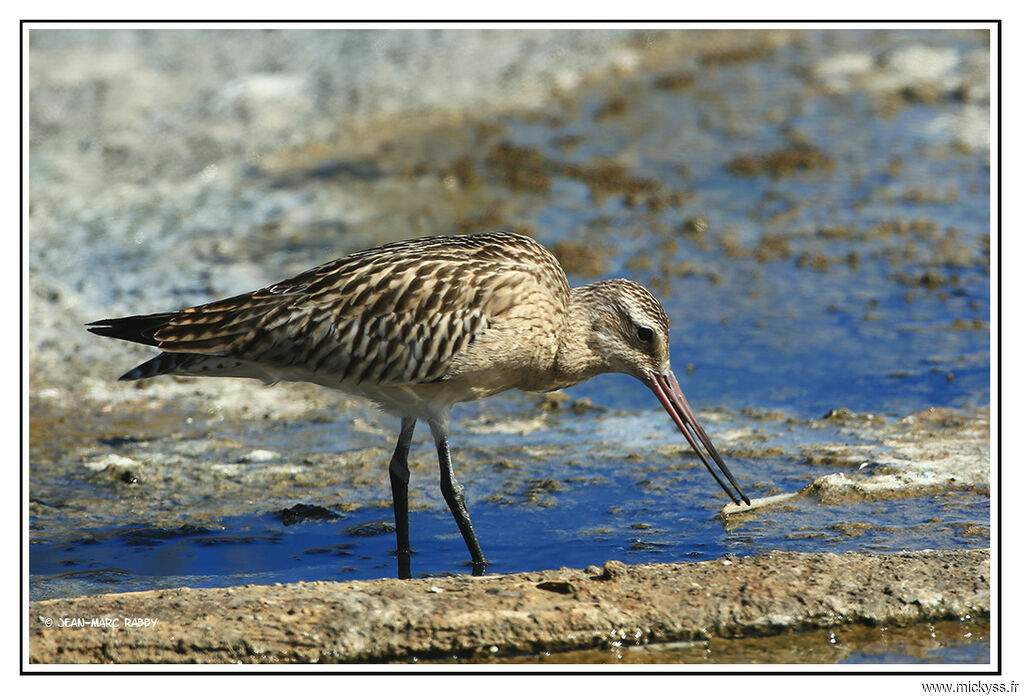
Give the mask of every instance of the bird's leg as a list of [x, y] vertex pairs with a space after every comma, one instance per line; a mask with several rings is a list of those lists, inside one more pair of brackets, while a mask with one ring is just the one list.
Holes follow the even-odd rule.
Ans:
[[447, 436], [447, 423], [430, 421], [430, 424], [437, 448], [440, 470], [440, 488], [443, 496], [454, 517], [472, 558], [473, 574], [478, 575], [483, 573], [486, 562], [472, 524], [466, 505], [465, 487], [456, 480], [452, 467]]
[[392, 491], [397, 543], [397, 551], [399, 570], [398, 575], [401, 580], [411, 578], [410, 561], [411, 551], [409, 537], [408, 501], [408, 485], [410, 474], [408, 463], [408, 456], [411, 440], [416, 423], [415, 418], [402, 418], [401, 431], [390, 463], [389, 470]]

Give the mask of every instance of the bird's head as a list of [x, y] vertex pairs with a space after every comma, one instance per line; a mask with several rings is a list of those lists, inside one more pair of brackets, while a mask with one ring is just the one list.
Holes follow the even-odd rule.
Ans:
[[[669, 354], [669, 319], [661, 303], [643, 286], [629, 280], [618, 279], [594, 283], [574, 290], [578, 302], [587, 308], [590, 322], [588, 348], [598, 359], [600, 372], [615, 372], [630, 374], [649, 387], [717, 482], [734, 502], [750, 502], [738, 485], [689, 405], [671, 369]], [[718, 466], [717, 472], [711, 462]]]
[[604, 372], [626, 373], [646, 383], [651, 372], [669, 370], [669, 319], [659, 301], [640, 284], [624, 279], [615, 279], [599, 282], [577, 289], [590, 311], [589, 345], [594, 354], [602, 359]]

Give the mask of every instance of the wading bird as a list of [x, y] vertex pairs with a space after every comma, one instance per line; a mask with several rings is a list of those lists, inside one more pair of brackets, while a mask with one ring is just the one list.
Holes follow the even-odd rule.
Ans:
[[368, 398], [402, 421], [389, 469], [395, 517], [400, 576], [409, 577], [408, 454], [416, 422], [423, 419], [431, 429], [439, 460], [441, 491], [470, 553], [475, 573], [483, 570], [486, 562], [468, 513], [465, 490], [453, 473], [448, 441], [450, 410], [454, 403], [479, 399], [510, 389], [550, 391], [571, 386], [601, 373], [627, 373], [649, 387], [717, 482], [734, 502], [748, 501], [691, 409], [669, 365], [669, 320], [660, 302], [641, 285], [624, 279], [605, 280], [572, 289], [556, 258], [531, 238], [512, 233], [498, 232], [463, 236], [439, 236], [392, 243], [345, 256], [253, 292], [177, 311], [102, 320], [88, 324], [91, 333], [159, 347], [163, 352], [121, 376], [124, 381], [163, 375], [249, 377], [271, 384], [280, 381], [306, 381]]

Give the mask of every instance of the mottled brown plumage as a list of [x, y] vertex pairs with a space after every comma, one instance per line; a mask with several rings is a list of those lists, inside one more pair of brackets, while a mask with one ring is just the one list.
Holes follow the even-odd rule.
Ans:
[[669, 321], [661, 305], [643, 286], [627, 280], [604, 281], [572, 289], [555, 257], [532, 239], [518, 234], [500, 232], [466, 236], [443, 236], [398, 242], [351, 254], [250, 293], [178, 311], [97, 321], [88, 326], [93, 333], [156, 346], [164, 353], [121, 376], [126, 381], [164, 374], [251, 377], [271, 383], [281, 380], [307, 381], [367, 397], [404, 420], [391, 468], [400, 553], [408, 553], [407, 517], [401, 502], [408, 479], [406, 455], [416, 419], [426, 419], [434, 434], [442, 470], [442, 488], [476, 564], [484, 562], [465, 508], [464, 496], [451, 471], [447, 442], [450, 405], [515, 388], [542, 392], [570, 386], [600, 373], [619, 372], [633, 375], [651, 388], [729, 496], [739, 501], [709, 464], [700, 444], [745, 499], [683, 398], [669, 366]]

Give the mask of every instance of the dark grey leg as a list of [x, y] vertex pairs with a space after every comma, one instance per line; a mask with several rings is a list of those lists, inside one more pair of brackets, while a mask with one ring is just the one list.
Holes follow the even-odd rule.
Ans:
[[446, 425], [431, 422], [430, 426], [435, 439], [440, 467], [440, 489], [445, 500], [455, 519], [472, 559], [474, 574], [482, 574], [486, 562], [471, 522], [466, 504], [465, 487], [456, 480], [452, 467], [448, 442]]
[[408, 464], [408, 454], [416, 420], [411, 418], [402, 418], [400, 435], [390, 462], [389, 470], [393, 499], [396, 531], [399, 571], [398, 575], [401, 580], [411, 578], [408, 506], [408, 484], [410, 476]]

